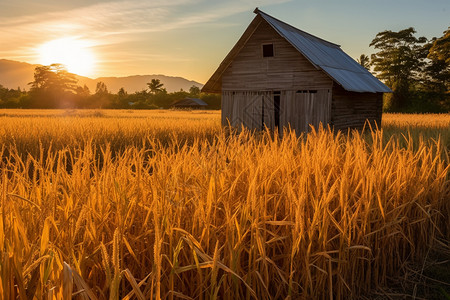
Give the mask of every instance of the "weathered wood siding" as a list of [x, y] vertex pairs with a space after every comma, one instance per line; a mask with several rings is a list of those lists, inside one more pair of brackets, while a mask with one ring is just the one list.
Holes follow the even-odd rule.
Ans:
[[324, 127], [331, 121], [331, 89], [321, 89], [323, 90], [318, 90], [314, 93], [310, 93], [305, 91], [286, 91], [281, 99], [281, 122], [282, 126], [290, 127], [298, 132], [307, 132], [311, 131], [311, 126], [317, 129], [321, 122]]
[[363, 93], [349, 92], [338, 86], [334, 86], [333, 90], [331, 110], [331, 123], [335, 129], [344, 129], [351, 128], [362, 129], [367, 119], [372, 124], [370, 125], [381, 127], [383, 95], [382, 93]]
[[[323, 72], [315, 68], [308, 60], [283, 38], [266, 22], [261, 22], [255, 31], [224, 73], [222, 79], [222, 91], [277, 90], [322, 89], [327, 89], [332, 87], [332, 80]], [[273, 44], [274, 50], [274, 57], [263, 57], [262, 50], [262, 44]]]
[[[295, 91], [281, 91], [276, 95], [272, 92], [268, 91], [252, 91], [238, 92], [224, 91], [222, 94], [222, 125], [226, 126], [230, 125], [237, 128], [244, 126], [251, 129], [262, 129], [266, 127], [273, 129], [275, 128], [275, 121], [278, 112], [280, 129], [282, 127], [289, 127], [296, 130], [297, 133], [311, 131], [311, 126], [318, 128], [320, 123], [325, 126], [331, 121], [331, 89], [323, 89], [309, 92], [309, 90]], [[275, 107], [273, 97], [277, 95], [280, 97], [280, 106], [278, 111]]]
[[270, 92], [256, 91], [246, 91], [244, 92], [222, 92], [222, 125], [227, 126], [228, 124], [238, 128], [242, 126], [252, 129], [261, 129], [263, 126], [263, 118], [265, 125], [271, 127], [273, 122], [273, 117], [269, 114], [269, 110], [273, 110], [273, 103], [270, 101], [272, 93]]

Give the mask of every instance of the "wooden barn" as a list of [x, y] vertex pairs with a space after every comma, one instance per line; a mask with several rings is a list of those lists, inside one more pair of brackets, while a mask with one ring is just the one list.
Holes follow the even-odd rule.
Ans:
[[336, 129], [362, 128], [367, 120], [380, 126], [382, 113], [382, 94], [391, 90], [344, 52], [339, 46], [293, 27], [257, 9], [255, 9], [256, 16], [238, 41], [202, 89], [203, 92], [222, 93], [222, 124], [238, 127], [243, 125], [251, 129], [261, 129], [265, 126], [272, 129], [290, 126], [298, 132], [310, 131], [310, 125], [329, 124]]

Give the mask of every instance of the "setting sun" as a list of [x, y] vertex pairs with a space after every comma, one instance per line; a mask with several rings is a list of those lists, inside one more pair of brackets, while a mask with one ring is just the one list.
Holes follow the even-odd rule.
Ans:
[[95, 63], [95, 56], [90, 48], [91, 46], [89, 42], [74, 38], [60, 38], [62, 39], [53, 40], [46, 43], [39, 47], [38, 51], [40, 56], [40, 63], [44, 65], [49, 65], [55, 63], [64, 64], [69, 72], [84, 76], [92, 75]]

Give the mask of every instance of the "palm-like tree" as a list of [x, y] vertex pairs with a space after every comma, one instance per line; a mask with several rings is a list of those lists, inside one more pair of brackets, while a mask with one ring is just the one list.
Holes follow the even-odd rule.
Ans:
[[361, 54], [359, 59], [357, 59], [357, 62], [366, 69], [369, 70], [370, 68], [370, 60], [368, 56], [364, 54]]
[[161, 80], [157, 79], [152, 79], [151, 82], [147, 83], [149, 90], [150, 88], [150, 93], [155, 94], [162, 91], [164, 89], [162, 88], [164, 84], [159, 81]]

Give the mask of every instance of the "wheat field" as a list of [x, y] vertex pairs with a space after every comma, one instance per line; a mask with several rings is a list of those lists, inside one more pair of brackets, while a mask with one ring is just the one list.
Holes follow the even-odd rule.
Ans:
[[413, 262], [420, 263], [436, 243], [448, 244], [450, 236], [449, 115], [383, 115], [382, 130], [335, 132], [321, 128], [300, 137], [286, 130], [281, 138], [267, 131], [231, 133], [220, 126], [220, 112], [146, 111], [62, 111], [4, 110], [0, 116], [0, 139], [1, 143], [0, 294], [5, 299], [185, 299], [356, 299], [402, 275], [406, 264]]

